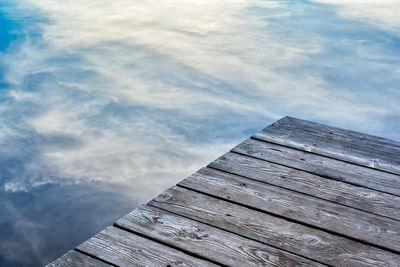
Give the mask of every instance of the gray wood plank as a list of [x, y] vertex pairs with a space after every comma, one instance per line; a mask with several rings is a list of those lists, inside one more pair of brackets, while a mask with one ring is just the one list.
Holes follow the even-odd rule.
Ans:
[[281, 216], [343, 235], [400, 252], [400, 222], [389, 218], [383, 217], [306, 195], [282, 188], [251, 180], [231, 174], [208, 168], [204, 168], [177, 184], [202, 192], [226, 199], [261, 210]]
[[173, 187], [149, 202], [149, 205], [161, 208], [180, 215], [229, 231], [261, 242], [276, 247], [307, 257], [332, 266], [400, 266], [400, 255], [396, 254], [374, 247], [370, 246], [342, 237], [333, 235], [329, 233], [288, 221], [262, 212], [258, 212], [236, 204], [221, 200], [180, 187]]
[[114, 266], [102, 262], [97, 260], [78, 252], [74, 251], [69, 251], [61, 257], [46, 266], [47, 267], [78, 267], [76, 266], [83, 267], [107, 267]]
[[117, 226], [151, 237], [153, 239], [211, 260], [229, 266], [327, 266], [269, 246], [262, 243], [244, 238], [235, 234], [230, 233], [187, 218], [181, 217], [153, 207], [147, 206], [141, 206], [116, 222]]
[[332, 127], [288, 117], [286, 117], [269, 126], [252, 137], [257, 139], [279, 144], [330, 157], [394, 173], [400, 175], [400, 150], [398, 142], [387, 139], [385, 139]]
[[231, 150], [234, 152], [290, 167], [302, 170], [318, 175], [364, 187], [400, 196], [400, 176], [398, 175], [385, 172], [353, 164], [330, 158], [299, 150], [267, 142], [251, 139], [243, 142]]
[[[342, 182], [326, 178], [303, 171], [247, 156], [235, 153], [227, 153], [210, 164], [209, 167], [236, 174], [256, 180], [300, 192], [362, 210], [394, 219], [400, 220], [400, 197], [357, 186]], [[274, 145], [274, 150], [266, 148], [262, 158], [268, 159], [272, 158], [279, 162], [286, 161], [276, 147], [278, 145]], [[279, 147], [280, 151], [284, 151], [286, 147]], [[246, 154], [249, 154], [246, 149]]]
[[274, 123], [286, 127], [284, 128], [293, 129], [300, 128], [304, 131], [312, 133], [317, 133], [326, 138], [330, 138], [338, 142], [352, 142], [356, 140], [359, 143], [363, 146], [365, 146], [379, 150], [385, 151], [388, 149], [393, 149], [395, 153], [400, 150], [400, 142], [382, 137], [367, 134], [345, 129], [330, 126], [314, 122], [288, 116], [287, 116]]
[[108, 227], [77, 247], [77, 249], [101, 259], [119, 266], [189, 266], [217, 266], [213, 264], [188, 255], [169, 247], [120, 229], [115, 227]]

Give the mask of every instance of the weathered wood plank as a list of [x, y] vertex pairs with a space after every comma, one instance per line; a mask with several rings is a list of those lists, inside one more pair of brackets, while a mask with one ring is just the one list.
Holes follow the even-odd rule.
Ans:
[[290, 219], [353, 238], [400, 252], [400, 222], [389, 218], [383, 217], [306, 195], [282, 188], [270, 185], [231, 174], [208, 168], [204, 168], [177, 184], [186, 187], [229, 200]]
[[76, 266], [83, 267], [110, 267], [114, 265], [107, 264], [87, 256], [81, 253], [74, 251], [69, 251], [61, 257], [46, 266], [47, 267], [78, 267]]
[[149, 202], [149, 205], [161, 208], [180, 215], [232, 232], [299, 255], [333, 266], [400, 266], [400, 255], [357, 242], [322, 231], [285, 220], [262, 212], [258, 212], [236, 204], [221, 200], [180, 187], [173, 187]]
[[[373, 190], [326, 178], [306, 172], [287, 167], [277, 164], [247, 156], [235, 153], [227, 153], [210, 164], [209, 167], [236, 174], [256, 180], [293, 190], [341, 204], [373, 213], [395, 219], [400, 220], [400, 197], [395, 196], [383, 193]], [[276, 157], [277, 149], [271, 151], [266, 150], [263, 157], [267, 159]], [[279, 149], [283, 150], [286, 148], [282, 147]]]
[[147, 206], [141, 206], [116, 222], [117, 226], [151, 237], [153, 239], [183, 250], [228, 266], [327, 266], [269, 246], [262, 243], [244, 238], [235, 234], [230, 233], [187, 218], [181, 217], [153, 207]]
[[300, 128], [305, 131], [312, 133], [317, 133], [326, 138], [330, 138], [338, 142], [352, 142], [355, 140], [361, 144], [362, 146], [366, 146], [375, 149], [385, 151], [389, 149], [393, 150], [396, 154], [396, 151], [400, 151], [400, 142], [382, 137], [367, 134], [345, 129], [330, 126], [314, 122], [292, 117], [287, 116], [274, 123], [289, 129], [296, 129]]
[[266, 128], [212, 163], [149, 202], [117, 221], [114, 227], [109, 227], [47, 266], [219, 266], [326, 266], [400, 266], [400, 142], [287, 117]]
[[254, 138], [315, 153], [322, 155], [357, 164], [398, 174], [400, 174], [400, 150], [398, 142], [390, 140], [336, 128], [288, 117], [286, 117], [269, 126], [252, 137]]
[[88, 254], [93, 255], [108, 262], [121, 266], [218, 266], [213, 264], [188, 255], [169, 247], [120, 229], [115, 227], [109, 227], [104, 230], [77, 247], [77, 249], [83, 251]]
[[299, 150], [267, 142], [251, 139], [243, 142], [231, 150], [234, 152], [275, 163], [309, 172], [318, 175], [364, 187], [400, 196], [400, 175], [393, 174], [357, 165]]

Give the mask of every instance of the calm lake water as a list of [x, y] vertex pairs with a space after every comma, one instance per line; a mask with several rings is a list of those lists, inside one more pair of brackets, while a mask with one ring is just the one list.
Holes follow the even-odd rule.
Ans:
[[397, 0], [376, 0], [250, 1], [127, 0], [1, 0], [0, 6], [0, 266], [39, 266], [50, 262], [142, 203], [147, 201], [212, 160], [242, 140], [284, 115], [289, 115], [395, 139], [400, 140], [400, 5]]

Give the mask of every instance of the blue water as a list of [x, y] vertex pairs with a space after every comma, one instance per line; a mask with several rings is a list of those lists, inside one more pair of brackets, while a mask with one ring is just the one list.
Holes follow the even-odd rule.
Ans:
[[282, 116], [288, 115], [400, 140], [400, 22], [396, 15], [400, 8], [394, 1], [379, 5], [365, 4], [329, 4], [330, 0], [300, 1], [161, 1], [89, 1], [40, 1], [22, 0], [17, 2], [5, 0], [0, 3], [0, 199], [0, 266], [41, 266], [60, 256], [141, 203], [145, 202], [217, 157], [236, 144]]

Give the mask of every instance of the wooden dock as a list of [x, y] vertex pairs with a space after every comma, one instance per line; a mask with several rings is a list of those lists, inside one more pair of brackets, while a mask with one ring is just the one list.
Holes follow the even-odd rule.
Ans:
[[107, 228], [47, 266], [261, 266], [400, 266], [400, 143], [388, 139], [322, 125], [286, 116], [240, 144], [210, 164], [117, 221], [114, 225]]

